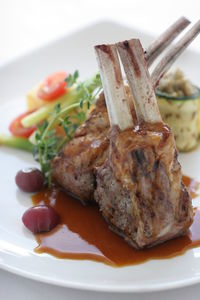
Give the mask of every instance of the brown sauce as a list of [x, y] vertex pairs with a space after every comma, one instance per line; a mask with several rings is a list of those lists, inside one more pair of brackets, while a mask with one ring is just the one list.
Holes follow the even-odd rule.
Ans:
[[[200, 209], [195, 209], [195, 214], [194, 221], [187, 236], [175, 239], [149, 249], [136, 251], [131, 247], [120, 237], [111, 231], [95, 205], [89, 206], [84, 206], [78, 201], [68, 196], [56, 187], [51, 189], [42, 191], [33, 197], [33, 205], [45, 204], [52, 205], [61, 217], [61, 223], [54, 229], [50, 232], [37, 235], [36, 238], [39, 245], [35, 250], [38, 253], [47, 253], [55, 256], [59, 258], [82, 259], [86, 259], [103, 262], [110, 265], [115, 266], [133, 265], [141, 263], [151, 259], [164, 259], [183, 254], [187, 250], [196, 247], [200, 247]], [[185, 176], [184, 181], [193, 197], [198, 196], [199, 183]]]

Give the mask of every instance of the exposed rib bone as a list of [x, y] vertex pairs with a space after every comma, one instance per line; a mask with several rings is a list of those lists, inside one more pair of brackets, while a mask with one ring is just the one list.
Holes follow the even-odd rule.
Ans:
[[152, 83], [154, 86], [158, 85], [159, 81], [161, 78], [166, 72], [174, 62], [177, 58], [185, 49], [195, 38], [200, 32], [200, 19], [180, 40], [168, 51], [159, 63], [152, 73], [151, 77], [152, 79]]
[[[199, 31], [199, 27], [198, 23], [173, 47], [161, 61], [153, 72], [151, 82], [147, 68], [169, 44], [190, 22], [187, 18], [182, 17], [166, 30], [147, 50], [144, 57], [143, 53], [142, 58], [143, 63], [140, 65], [141, 49], [141, 44], [135, 40], [135, 50], [131, 49], [131, 45], [133, 40], [118, 44], [118, 49], [129, 83], [133, 95], [135, 108], [137, 116], [138, 122], [149, 122], [153, 123], [162, 121], [158, 108], [155, 95], [153, 89], [158, 83], [158, 79], [162, 76], [171, 65], [177, 57], [184, 49], [195, 37]], [[131, 120], [131, 116], [126, 94], [124, 89], [120, 66], [116, 49], [114, 45], [102, 45], [95, 47], [105, 94], [109, 117], [111, 125], [118, 125], [122, 130], [133, 126], [133, 121]], [[148, 99], [148, 101], [140, 101], [141, 97], [144, 99]], [[141, 76], [136, 76], [139, 69]], [[134, 78], [137, 82], [134, 89]], [[126, 119], [121, 116], [126, 114]], [[138, 70], [133, 67], [138, 66]], [[145, 64], [145, 57], [147, 61]]]
[[145, 56], [148, 67], [153, 63], [153, 62], [166, 47], [187, 27], [190, 23], [190, 21], [184, 17], [181, 17], [174, 23], [162, 34], [148, 47], [145, 53]]
[[162, 122], [158, 107], [156, 98], [149, 73], [147, 67], [146, 60], [145, 62], [144, 52], [140, 42], [138, 39], [134, 39], [118, 43], [117, 46], [122, 63], [126, 74], [133, 97], [137, 118], [139, 123], [147, 122], [151, 123]]
[[110, 125], [118, 125], [121, 130], [133, 127], [133, 122], [130, 110], [125, 91], [121, 72], [119, 60], [117, 53], [116, 46], [114, 45], [100, 45], [95, 47], [95, 49], [99, 66], [100, 73], [104, 91], [108, 113], [109, 115]]

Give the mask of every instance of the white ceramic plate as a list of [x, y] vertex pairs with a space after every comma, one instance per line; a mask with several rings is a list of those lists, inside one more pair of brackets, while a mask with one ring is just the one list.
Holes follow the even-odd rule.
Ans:
[[[0, 188], [1, 194], [0, 225], [0, 264], [1, 268], [26, 277], [53, 284], [76, 288], [101, 291], [138, 292], [161, 290], [194, 284], [200, 281], [200, 249], [198, 248], [189, 251], [182, 256], [166, 260], [154, 260], [135, 266], [122, 267], [117, 269], [103, 264], [89, 261], [67, 260], [60, 260], [48, 255], [39, 255], [33, 252], [36, 243], [32, 235], [25, 230], [21, 221], [21, 217], [26, 208], [31, 207], [31, 201], [29, 196], [18, 191], [14, 182], [15, 173], [20, 169], [34, 164], [32, 156], [24, 152], [0, 147]], [[83, 77], [89, 76], [97, 70], [97, 66], [93, 51], [93, 45], [97, 43], [117, 41], [139, 36], [142, 40], [144, 45], [148, 45], [153, 38], [138, 30], [130, 29], [113, 23], [103, 22], [84, 29], [70, 36], [62, 38], [52, 43], [14, 61], [0, 68], [0, 132], [7, 132], [8, 122], [25, 108], [25, 93], [49, 73], [62, 69], [72, 72], [77, 67]], [[196, 66], [200, 61], [200, 55], [187, 50], [177, 63], [190, 77], [195, 83], [200, 84], [200, 68]], [[200, 149], [181, 156], [184, 173], [200, 180]]]

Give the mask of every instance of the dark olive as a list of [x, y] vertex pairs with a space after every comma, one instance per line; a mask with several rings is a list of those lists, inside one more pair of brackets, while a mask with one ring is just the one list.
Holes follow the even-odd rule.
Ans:
[[32, 193], [32, 192], [36, 192], [42, 189], [44, 184], [44, 179], [42, 173], [39, 169], [35, 168], [28, 168], [26, 169], [25, 169], [18, 171], [17, 175], [16, 173], [15, 181], [18, 187], [25, 192]]
[[40, 205], [38, 206], [32, 207], [27, 210], [23, 215], [22, 220], [24, 224], [31, 232], [35, 234], [45, 232], [47, 232], [54, 228], [59, 222], [59, 217], [56, 211], [50, 206], [44, 205]]

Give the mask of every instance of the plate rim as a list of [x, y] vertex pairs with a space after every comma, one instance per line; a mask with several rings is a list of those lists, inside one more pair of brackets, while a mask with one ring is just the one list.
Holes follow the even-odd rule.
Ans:
[[0, 263], [0, 268], [3, 270], [22, 277], [38, 282], [42, 282], [46, 284], [63, 287], [86, 291], [103, 292], [114, 293], [112, 292], [121, 293], [135, 293], [139, 294], [141, 293], [156, 292], [172, 290], [186, 287], [195, 285], [200, 283], [200, 275], [189, 279], [182, 280], [178, 280], [168, 283], [155, 284], [151, 284], [151, 286], [142, 285], [136, 286], [137, 285], [118, 286], [110, 284], [111, 285], [106, 285], [100, 284], [102, 285], [88, 284], [81, 284], [80, 282], [76, 282], [67, 280], [57, 280], [54, 278], [25, 271], [19, 268], [11, 267], [9, 265]]
[[[57, 43], [58, 43], [64, 39], [72, 37], [78, 33], [84, 32], [84, 31], [89, 29], [92, 27], [99, 26], [102, 24], [107, 25], [105, 24], [123, 27], [129, 30], [134, 30], [138, 31], [142, 29], [136, 25], [131, 26], [125, 22], [113, 20], [113, 19], [104, 17], [106, 18], [99, 18], [99, 19], [95, 21], [91, 21], [81, 25], [81, 27], [70, 30], [70, 32], [66, 33], [66, 32], [61, 34], [57, 37], [51, 38], [50, 40], [35, 46], [34, 47], [12, 57], [7, 59], [3, 62], [0, 63], [0, 70], [9, 66], [10, 65], [15, 63], [29, 56], [33, 55], [38, 52], [48, 47], [50, 47]], [[142, 30], [143, 33], [153, 38], [155, 35], [151, 32], [147, 30]], [[192, 48], [188, 51], [196, 52], [194, 53], [200, 54], [199, 52]]]
[[[72, 281], [64, 279], [64, 280], [57, 279], [53, 277], [30, 272], [20, 268], [12, 266], [6, 263], [0, 261], [0, 269], [22, 277], [27, 278], [33, 280], [37, 282], [41, 282], [52, 285], [81, 290], [87, 291], [106, 292], [129, 293], [145, 293], [150, 292], [165, 291], [190, 286], [200, 283], [200, 274], [187, 279], [176, 280], [172, 282], [164, 283], [159, 283], [148, 285], [145, 284], [137, 286], [138, 285], [131, 285], [119, 286], [111, 284], [91, 284]], [[125, 29], [134, 30], [141, 30], [136, 26], [130, 26], [126, 23], [114, 21], [111, 19], [104, 18], [96, 21], [88, 23], [79, 28], [74, 29], [68, 33], [65, 33], [56, 38], [55, 38], [21, 54], [0, 64], [0, 71], [8, 66], [13, 64], [42, 50], [58, 43], [64, 39], [72, 37], [78, 33], [83, 32], [87, 30], [93, 26], [99, 26], [102, 24], [107, 24], [115, 26], [120, 26]], [[142, 32], [150, 36], [154, 36], [152, 33], [142, 29]], [[200, 53], [194, 49], [189, 50], [200, 55]]]

